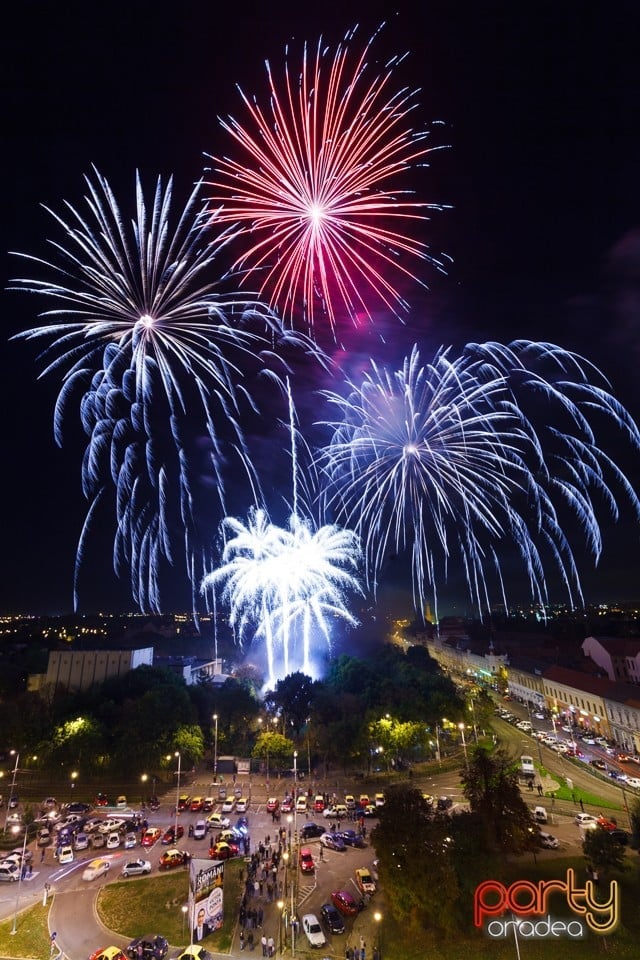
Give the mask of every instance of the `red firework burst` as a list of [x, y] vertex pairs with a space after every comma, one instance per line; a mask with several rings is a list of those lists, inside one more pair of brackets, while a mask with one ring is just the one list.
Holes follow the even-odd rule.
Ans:
[[426, 143], [428, 131], [414, 131], [409, 123], [418, 91], [391, 88], [399, 57], [391, 58], [376, 75], [366, 60], [376, 33], [351, 65], [350, 44], [356, 31], [351, 31], [332, 53], [319, 41], [314, 55], [304, 46], [302, 70], [294, 76], [286, 59], [282, 83], [278, 84], [267, 61], [270, 100], [268, 110], [240, 91], [249, 116], [246, 126], [232, 117], [220, 122], [241, 149], [241, 159], [211, 157], [214, 163], [208, 172], [218, 222], [236, 222], [239, 236], [250, 242], [234, 263], [235, 268], [260, 277], [260, 295], [292, 323], [299, 315], [310, 328], [319, 314], [328, 319], [333, 329], [343, 312], [355, 322], [362, 314], [371, 319], [370, 299], [400, 315], [409, 307], [387, 275], [404, 276], [423, 283], [404, 263], [409, 257], [443, 266], [430, 253], [426, 244], [405, 232], [414, 222], [427, 220], [426, 209], [442, 209], [442, 205], [417, 201], [401, 182], [412, 167], [423, 164], [431, 148]]

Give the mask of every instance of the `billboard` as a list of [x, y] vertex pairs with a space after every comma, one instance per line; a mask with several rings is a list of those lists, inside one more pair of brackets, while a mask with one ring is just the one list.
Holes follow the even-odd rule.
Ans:
[[190, 942], [197, 943], [216, 930], [222, 927], [224, 917], [223, 902], [224, 861], [215, 861], [192, 858], [190, 862], [189, 885], [189, 914], [191, 935]]

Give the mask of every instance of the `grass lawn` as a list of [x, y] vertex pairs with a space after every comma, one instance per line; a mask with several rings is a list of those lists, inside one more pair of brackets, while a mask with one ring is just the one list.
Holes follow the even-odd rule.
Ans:
[[[184, 869], [148, 878], [130, 879], [108, 884], [101, 888], [97, 901], [97, 910], [100, 920], [107, 927], [130, 939], [153, 930], [162, 933], [173, 946], [189, 944], [189, 930], [185, 924], [182, 908], [188, 901], [188, 873]], [[210, 951], [227, 952], [230, 948], [241, 896], [240, 870], [245, 864], [240, 860], [233, 860], [226, 863], [224, 877], [225, 918], [222, 929], [209, 936], [203, 943]]]
[[48, 923], [48, 916], [51, 902], [45, 907], [40, 903], [18, 914], [16, 925], [16, 934], [12, 936], [13, 918], [0, 922], [0, 955], [4, 957], [21, 958], [37, 960], [49, 960], [50, 954], [50, 947]]

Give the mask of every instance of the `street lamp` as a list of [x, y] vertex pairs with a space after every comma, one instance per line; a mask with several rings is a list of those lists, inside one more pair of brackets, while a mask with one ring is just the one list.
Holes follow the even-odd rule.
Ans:
[[465, 766], [468, 766], [467, 746], [466, 743], [464, 732], [465, 727], [464, 723], [459, 723], [458, 727], [461, 733], [462, 742], [465, 764]]
[[286, 897], [288, 894], [288, 869], [289, 853], [286, 849], [282, 854], [282, 858], [284, 862], [285, 873], [284, 880], [284, 896]]
[[282, 916], [284, 904], [284, 900], [278, 900], [277, 905], [279, 912], [279, 952], [282, 957]]
[[375, 911], [374, 916], [374, 920], [376, 921], [377, 935], [377, 959], [375, 956], [375, 950], [374, 953], [374, 960], [381, 960], [382, 956], [381, 929], [382, 914], [378, 911]]
[[[24, 836], [20, 866], [20, 872], [18, 880], [18, 884], [12, 928], [10, 932], [14, 936], [17, 931], [17, 919], [21, 890], [22, 878], [24, 870], [27, 840], [28, 838], [28, 829], [27, 824], [24, 824]], [[17, 835], [19, 833], [20, 827], [16, 826], [12, 828], [12, 832]]]
[[214, 776], [214, 783], [217, 779], [218, 753], [218, 717], [217, 713], [213, 715], [214, 725], [214, 770], [213, 768]]
[[177, 843], [178, 823], [179, 802], [180, 792], [181, 764], [181, 753], [177, 750], [174, 755], [177, 759], [177, 778], [176, 801], [174, 819], [174, 843]]
[[186, 919], [187, 914], [189, 909], [187, 904], [184, 904], [181, 909], [182, 913], [182, 938], [184, 941], [184, 930]]
[[73, 798], [74, 793], [75, 781], [77, 780], [78, 776], [79, 775], [77, 771], [72, 771], [70, 775], [71, 782], [70, 787], [71, 785], [71, 797]]
[[12, 800], [15, 787], [18, 769], [20, 753], [14, 750], [10, 750], [10, 755], [15, 755], [15, 760], [7, 807], [7, 811], [5, 815], [4, 830], [6, 832], [9, 813], [12, 807]]
[[297, 802], [298, 798], [297, 789], [297, 760], [298, 754], [297, 750], [293, 753], [294, 763], [294, 839], [298, 840], [297, 839]]

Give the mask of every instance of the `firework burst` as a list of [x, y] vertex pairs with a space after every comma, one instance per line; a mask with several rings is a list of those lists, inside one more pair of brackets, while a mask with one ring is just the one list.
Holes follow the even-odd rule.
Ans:
[[320, 39], [314, 54], [305, 44], [301, 70], [286, 63], [282, 80], [266, 62], [270, 94], [269, 109], [240, 92], [249, 115], [246, 125], [231, 117], [220, 122], [239, 148], [238, 159], [216, 156], [208, 180], [219, 219], [236, 224], [249, 245], [234, 265], [258, 276], [261, 294], [288, 319], [302, 317], [311, 328], [320, 315], [334, 327], [344, 313], [354, 321], [363, 316], [371, 318], [371, 301], [402, 316], [409, 306], [388, 276], [417, 278], [406, 262], [424, 259], [442, 269], [425, 244], [409, 235], [406, 229], [428, 218], [428, 209], [442, 209], [441, 205], [417, 201], [403, 186], [407, 170], [424, 163], [430, 151], [426, 131], [413, 131], [411, 121], [416, 104], [416, 91], [394, 88], [395, 70], [401, 58], [390, 59], [378, 73], [368, 62], [375, 34], [352, 60], [351, 47], [355, 30], [351, 31], [332, 54]]
[[216, 515], [211, 493], [225, 515], [225, 468], [230, 460], [240, 465], [254, 491], [256, 480], [240, 423], [241, 402], [255, 408], [250, 390], [244, 384], [247, 373], [275, 375], [287, 367], [274, 348], [312, 349], [305, 337], [285, 331], [268, 309], [247, 296], [222, 296], [215, 260], [230, 238], [226, 231], [214, 232], [197, 184], [177, 221], [172, 216], [172, 179], [164, 186], [159, 178], [149, 206], [136, 176], [136, 216], [128, 226], [107, 180], [94, 169], [94, 178], [85, 178], [88, 191], [84, 213], [68, 204], [65, 218], [48, 209], [65, 235], [64, 242], [53, 242], [55, 260], [26, 257], [51, 279], [15, 279], [14, 288], [46, 296], [56, 305], [41, 315], [45, 322], [17, 336], [26, 339], [51, 340], [44, 353], [47, 362], [43, 374], [62, 372], [63, 382], [55, 407], [54, 433], [61, 444], [66, 410], [78, 391], [81, 395], [81, 420], [89, 440], [83, 463], [83, 490], [91, 504], [78, 549], [76, 575], [93, 516], [104, 498], [115, 492], [117, 531], [114, 546], [114, 565], [119, 574], [129, 569], [134, 597], [142, 609], [160, 609], [160, 575], [164, 564], [176, 564], [176, 542], [184, 547], [184, 569], [191, 583], [199, 584], [210, 539], [204, 517]]
[[329, 511], [363, 538], [369, 583], [376, 584], [386, 557], [408, 551], [411, 555], [415, 606], [423, 611], [428, 590], [437, 600], [437, 587], [455, 561], [461, 562], [472, 600], [481, 611], [490, 607], [490, 570], [495, 572], [506, 605], [501, 558], [514, 545], [527, 574], [533, 598], [541, 604], [547, 602], [546, 561], [550, 557], [572, 599], [582, 599], [573, 543], [564, 531], [568, 522], [596, 561], [603, 547], [598, 512], [603, 504], [615, 519], [619, 513], [612, 486], [617, 485], [638, 517], [640, 502], [623, 472], [596, 441], [597, 425], [604, 426], [603, 436], [609, 438], [613, 429], [623, 433], [637, 451], [640, 447], [640, 433], [628, 413], [605, 388], [588, 380], [597, 371], [581, 358], [551, 344], [519, 342], [506, 346], [494, 343], [468, 345], [461, 356], [453, 359], [448, 350], [440, 350], [430, 364], [422, 365], [416, 347], [399, 370], [389, 372], [374, 363], [361, 384], [348, 383], [349, 395], [325, 394], [342, 416], [328, 424], [332, 438], [317, 458], [328, 482], [325, 497]]
[[340, 620], [354, 627], [358, 623], [347, 608], [347, 597], [362, 592], [356, 574], [360, 554], [357, 538], [353, 532], [329, 524], [316, 529], [311, 522], [292, 514], [287, 528], [276, 527], [263, 509], [251, 509], [247, 525], [230, 516], [223, 521], [223, 532], [226, 540], [220, 567], [206, 575], [202, 584], [203, 591], [220, 589], [221, 601], [229, 608], [231, 624], [241, 641], [264, 640], [267, 657], [268, 683], [272, 688], [278, 678], [298, 669], [309, 675], [313, 672], [312, 657], [313, 638], [318, 632], [331, 648], [331, 624]]

